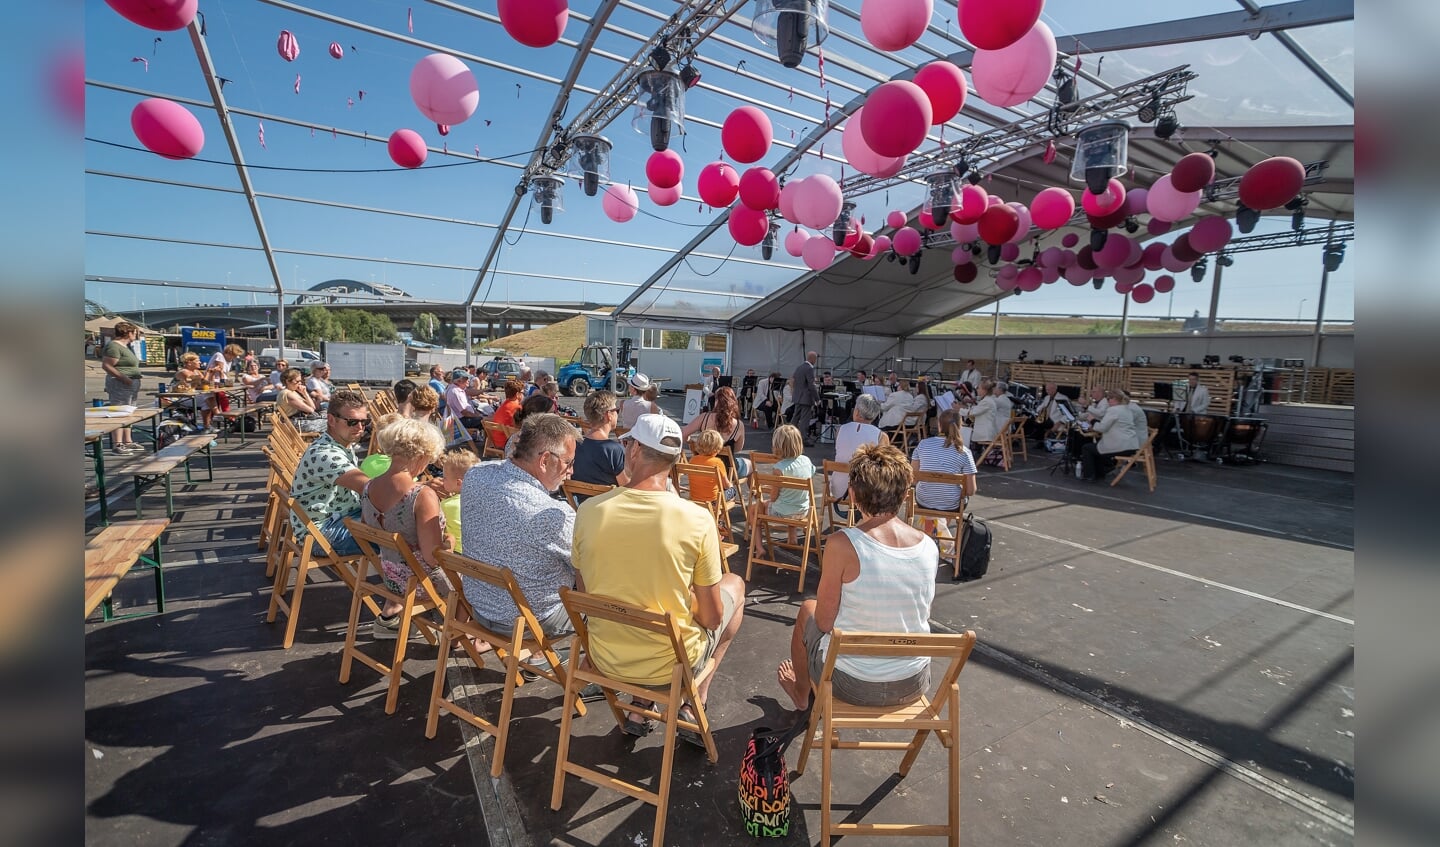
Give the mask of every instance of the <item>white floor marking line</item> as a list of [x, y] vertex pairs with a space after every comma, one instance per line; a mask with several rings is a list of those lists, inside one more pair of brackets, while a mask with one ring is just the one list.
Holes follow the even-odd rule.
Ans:
[[1352, 626], [1356, 625], [1354, 620], [1234, 586], [1102, 549], [1059, 538], [1022, 527], [992, 519], [987, 522], [992, 526], [998, 526], [1076, 549], [1132, 564], [1239, 594]]

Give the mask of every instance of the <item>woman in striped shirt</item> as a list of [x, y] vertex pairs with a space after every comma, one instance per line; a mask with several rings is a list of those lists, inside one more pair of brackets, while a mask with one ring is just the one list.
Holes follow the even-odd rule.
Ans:
[[972, 454], [965, 446], [957, 412], [952, 409], [939, 414], [938, 421], [940, 435], [923, 439], [912, 453], [912, 465], [915, 471], [961, 474], [965, 477], [962, 485], [927, 483], [917, 483], [915, 495], [917, 504], [925, 508], [940, 511], [950, 511], [959, 507], [962, 499], [972, 496], [977, 490], [976, 467]]

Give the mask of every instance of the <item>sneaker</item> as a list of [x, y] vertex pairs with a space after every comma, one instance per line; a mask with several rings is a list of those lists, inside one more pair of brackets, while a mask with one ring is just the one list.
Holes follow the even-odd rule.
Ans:
[[381, 616], [373, 620], [372, 625], [371, 637], [375, 640], [398, 640], [400, 621], [400, 615], [397, 614], [388, 618]]
[[136, 442], [128, 442], [120, 446], [122, 449], [129, 453], [143, 453], [148, 452], [145, 446]]

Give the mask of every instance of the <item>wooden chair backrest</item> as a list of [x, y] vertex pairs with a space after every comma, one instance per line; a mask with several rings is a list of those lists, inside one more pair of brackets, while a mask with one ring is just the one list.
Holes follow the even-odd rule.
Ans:
[[836, 658], [841, 655], [856, 657], [925, 657], [948, 660], [949, 664], [940, 679], [938, 690], [944, 692], [955, 683], [975, 644], [976, 636], [973, 630], [955, 634], [923, 633], [863, 633], [845, 632], [837, 628], [832, 630], [826, 661], [820, 677], [816, 682], [816, 687], [821, 688], [820, 682], [832, 682]]
[[590, 497], [602, 494], [613, 489], [614, 485], [593, 484], [571, 479], [566, 479], [561, 484], [561, 488], [566, 500], [574, 509], [578, 510], [581, 497]]
[[755, 451], [751, 451], [750, 456], [753, 470], [752, 474], [758, 472], [760, 467], [765, 466], [772, 466], [782, 461], [776, 454], [767, 452]]
[[671, 613], [654, 612], [613, 598], [581, 592], [562, 586], [559, 591], [562, 602], [568, 610], [576, 629], [576, 635], [583, 645], [587, 655], [591, 654], [587, 622], [599, 619], [640, 630], [647, 633], [664, 636], [669, 639], [678, 665], [683, 666], [686, 680], [693, 681], [691, 664], [678, 628]]
[[[362, 555], [369, 559], [372, 570], [378, 574], [383, 574], [382, 558], [405, 563], [430, 599], [443, 606], [444, 594], [436, 590], [429, 577], [429, 571], [418, 559], [406, 540], [400, 534], [373, 527], [353, 518], [347, 518], [345, 524], [361, 549]], [[385, 556], [387, 550], [392, 556]]]
[[[801, 516], [797, 516], [792, 519], [797, 522], [808, 522], [817, 513], [812, 479], [799, 479], [778, 474], [757, 473], [752, 474], [751, 483], [759, 498], [771, 501], [783, 491], [805, 491], [808, 502], [808, 514]], [[793, 520], [771, 515], [766, 518], [772, 520]]]
[[[469, 603], [457, 598], [463, 598], [463, 579], [468, 578], [484, 582], [507, 592], [519, 611], [518, 617], [523, 620], [524, 632], [522, 636], [524, 641], [532, 641], [544, 644], [549, 641], [511, 570], [492, 565], [450, 550], [438, 549], [435, 554], [438, 563], [456, 589], [457, 602]], [[508, 636], [511, 633], [496, 633]]]
[[[306, 510], [287, 492], [285, 500], [285, 511], [302, 525], [306, 529], [303, 538], [297, 538], [293, 531], [281, 534], [281, 545], [296, 555], [303, 556], [308, 555], [317, 560], [332, 560], [340, 558], [327, 538], [323, 535]], [[319, 550], [317, 555], [315, 548]]]

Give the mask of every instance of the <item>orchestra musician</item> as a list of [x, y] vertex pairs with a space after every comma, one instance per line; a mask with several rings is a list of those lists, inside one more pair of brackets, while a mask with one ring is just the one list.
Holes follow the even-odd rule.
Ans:
[[[1081, 449], [1082, 478], [1087, 481], [1100, 482], [1115, 465], [1115, 457], [1132, 455], [1142, 446], [1143, 438], [1139, 433], [1145, 433], [1143, 412], [1122, 390], [1112, 389], [1104, 392], [1106, 407], [1104, 414], [1092, 429], [1101, 433], [1100, 441], [1084, 444]], [[1137, 431], [1137, 418], [1140, 427]]]
[[1199, 383], [1199, 373], [1191, 372], [1188, 376], [1188, 385], [1187, 398], [1185, 402], [1177, 405], [1176, 412], [1187, 414], [1207, 414], [1211, 398], [1207, 387]]
[[[966, 369], [960, 373], [958, 382], [963, 383], [968, 387], [968, 393], [973, 396], [984, 378], [980, 371], [976, 368], [976, 364], [973, 359], [966, 362]], [[958, 383], [955, 388], [959, 389]]]
[[1099, 385], [1090, 387], [1088, 394], [1091, 402], [1081, 416], [1082, 420], [1091, 421], [1097, 421], [1102, 418], [1109, 406], [1106, 396], [1106, 390]]
[[1036, 413], [1025, 425], [1027, 435], [1035, 440], [1042, 447], [1047, 436], [1064, 432], [1068, 426], [1068, 421], [1057, 411], [1062, 401], [1070, 399], [1058, 392], [1058, 385], [1054, 383], [1046, 383], [1043, 388], [1044, 393], [1036, 407]]

